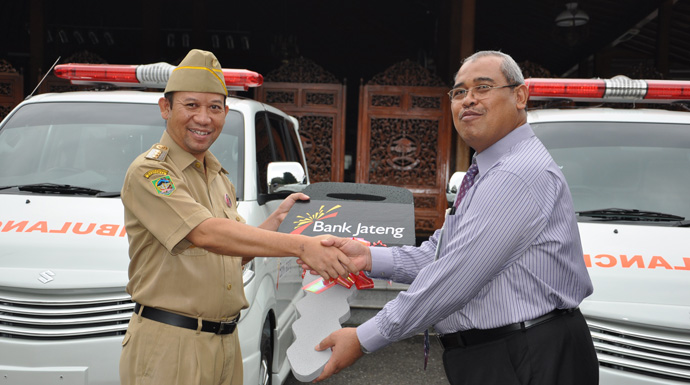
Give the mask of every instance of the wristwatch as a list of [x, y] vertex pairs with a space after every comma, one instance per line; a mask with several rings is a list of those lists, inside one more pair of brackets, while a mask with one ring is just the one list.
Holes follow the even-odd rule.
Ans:
[[361, 351], [365, 354], [369, 354], [372, 353], [368, 350], [360, 343], [360, 347]]

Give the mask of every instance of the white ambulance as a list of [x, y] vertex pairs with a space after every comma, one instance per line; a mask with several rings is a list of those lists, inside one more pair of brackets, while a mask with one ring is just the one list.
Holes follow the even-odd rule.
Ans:
[[[162, 93], [138, 91], [91, 91], [36, 95], [21, 103], [0, 123], [0, 322], [0, 384], [119, 384], [118, 366], [122, 340], [134, 305], [127, 293], [128, 244], [123, 222], [123, 207], [119, 196], [125, 172], [132, 160], [158, 142], [165, 128], [157, 104]], [[296, 119], [264, 103], [232, 96], [227, 101], [230, 110], [222, 133], [211, 150], [224, 166], [237, 189], [238, 210], [251, 226], [261, 224], [287, 194], [277, 182], [288, 171], [301, 183], [289, 187], [304, 187], [309, 182]], [[244, 384], [282, 384], [290, 371], [285, 352], [294, 339], [291, 326], [297, 316], [294, 304], [301, 296], [301, 270], [293, 258], [258, 258], [243, 268], [244, 288], [251, 308], [242, 311], [239, 330], [244, 362]], [[56, 74], [74, 80], [135, 87], [163, 88], [173, 67], [161, 63], [147, 66], [67, 65], [56, 66]], [[262, 84], [262, 76], [249, 70], [223, 70], [229, 89], [244, 89]]]
[[[610, 79], [527, 79], [531, 101], [537, 101], [542, 106], [528, 110], [528, 120], [536, 134], [547, 148], [567, 179], [577, 213], [585, 261], [594, 285], [594, 292], [580, 307], [588, 322], [599, 360], [601, 385], [672, 385], [690, 382], [690, 111], [690, 81], [632, 80], [624, 76]], [[451, 179], [453, 186], [460, 183], [462, 172]], [[579, 102], [598, 103], [599, 107], [585, 107]], [[633, 108], [644, 103], [647, 108]]]

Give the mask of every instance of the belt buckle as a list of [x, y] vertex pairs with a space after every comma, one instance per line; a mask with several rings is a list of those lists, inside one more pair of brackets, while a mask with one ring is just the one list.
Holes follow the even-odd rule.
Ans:
[[237, 324], [236, 320], [231, 320], [233, 321], [225, 322], [219, 322], [219, 327], [215, 334], [230, 334], [235, 331], [234, 330]]

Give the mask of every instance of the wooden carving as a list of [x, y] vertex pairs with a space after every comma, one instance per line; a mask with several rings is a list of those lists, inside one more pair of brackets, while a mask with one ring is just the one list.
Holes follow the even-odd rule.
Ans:
[[304, 148], [305, 154], [308, 161], [309, 173], [311, 182], [322, 182], [329, 181], [333, 166], [332, 155], [333, 131], [334, 123], [333, 116], [306, 115], [299, 118], [300, 126], [300, 134]]
[[448, 166], [451, 144], [451, 124], [449, 104], [447, 95], [448, 87], [439, 79], [420, 65], [408, 59], [392, 66], [374, 77], [360, 89], [360, 113], [358, 137], [357, 170], [356, 179], [357, 183], [370, 183], [400, 186], [411, 190], [414, 195], [416, 232], [418, 236], [427, 236], [442, 225], [446, 207], [445, 187], [448, 176]]
[[302, 57], [285, 62], [282, 66], [266, 75], [264, 84], [257, 89], [256, 99], [274, 106], [297, 118], [300, 124], [300, 133], [308, 163], [311, 182], [324, 182], [329, 181], [342, 182], [344, 178], [345, 114], [345, 97], [346, 87], [338, 81], [336, 77], [309, 59]]
[[437, 169], [438, 129], [439, 121], [430, 119], [378, 118], [371, 118], [370, 160], [368, 180], [369, 183], [386, 185], [409, 185], [429, 187], [435, 186]]
[[448, 86], [436, 76], [432, 74], [421, 65], [408, 59], [394, 65], [383, 72], [374, 76], [366, 85], [380, 85], [409, 86], [414, 87], [418, 86], [433, 87], [444, 87]]
[[0, 73], [17, 73], [16, 69], [6, 60], [4, 59], [0, 59]]
[[23, 84], [23, 78], [9, 62], [3, 59], [0, 59], [0, 120], [7, 116], [12, 109], [22, 101], [24, 97]]
[[278, 82], [301, 83], [315, 83], [340, 84], [336, 77], [312, 61], [303, 57], [299, 57], [288, 61], [277, 69], [268, 73], [265, 77], [265, 82]]

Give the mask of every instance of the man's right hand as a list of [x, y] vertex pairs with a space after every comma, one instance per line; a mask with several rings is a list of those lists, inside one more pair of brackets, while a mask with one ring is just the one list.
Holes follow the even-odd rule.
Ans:
[[350, 272], [355, 273], [360, 270], [354, 261], [347, 256], [345, 252], [336, 247], [331, 247], [334, 245], [326, 244], [319, 240], [324, 237], [305, 237], [305, 243], [302, 244], [302, 253], [298, 257], [298, 263], [308, 265], [311, 270], [315, 271], [325, 279], [336, 278], [340, 275], [346, 277]]
[[320, 241], [323, 246], [331, 246], [336, 247], [351, 259], [358, 271], [362, 270], [369, 271], [371, 270], [371, 255], [370, 248], [357, 240], [349, 238], [328, 237]]

